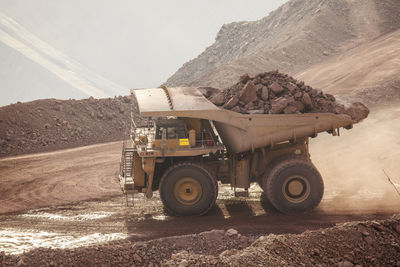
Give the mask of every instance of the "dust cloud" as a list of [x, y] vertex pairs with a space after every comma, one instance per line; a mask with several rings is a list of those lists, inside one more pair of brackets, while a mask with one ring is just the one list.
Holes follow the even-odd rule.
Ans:
[[310, 152], [314, 163], [321, 173], [324, 179], [325, 187], [324, 199], [320, 206], [323, 211], [330, 212], [398, 212], [400, 208], [400, 197], [393, 186], [388, 180], [383, 171], [384, 169], [400, 191], [400, 174], [400, 105], [398, 104], [372, 109], [369, 117], [359, 124], [354, 125], [353, 130], [341, 130], [341, 137], [333, 137], [327, 134], [320, 135], [315, 139], [311, 140]]

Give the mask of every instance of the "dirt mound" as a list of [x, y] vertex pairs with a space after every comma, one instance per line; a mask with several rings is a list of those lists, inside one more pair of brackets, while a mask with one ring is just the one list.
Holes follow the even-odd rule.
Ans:
[[313, 113], [326, 113], [345, 114], [351, 117], [352, 120], [359, 122], [368, 116], [370, 110], [361, 103], [354, 103], [348, 108], [337, 102], [334, 96], [330, 94], [325, 94], [320, 90], [315, 89], [300, 82], [286, 74], [282, 74], [277, 71], [273, 71], [259, 74], [252, 78], [247, 74], [240, 77], [240, 81], [232, 86], [218, 93], [213, 93], [207, 90], [207, 95], [214, 104], [239, 113], [248, 114], [290, 114]]
[[41, 152], [118, 140], [122, 140], [128, 129], [129, 123], [131, 104], [131, 97], [125, 96], [124, 97], [101, 99], [66, 100], [46, 99], [23, 103], [18, 103], [2, 107], [0, 107], [0, 157], [21, 154]]
[[164, 238], [143, 242], [112, 242], [102, 245], [72, 249], [38, 249], [19, 255], [7, 255], [0, 252], [0, 263], [4, 266], [24, 266], [61, 265], [74, 266], [81, 265], [92, 266], [96, 265], [131, 266], [156, 266], [162, 264], [166, 266], [280, 266], [306, 265], [308, 266], [323, 265], [353, 266], [357, 264], [380, 266], [394, 266], [400, 264], [400, 216], [395, 216], [390, 219], [383, 221], [372, 221], [341, 224], [331, 228], [314, 231], [307, 231], [299, 235], [291, 234], [262, 236], [256, 240], [242, 235], [233, 229], [225, 230], [214, 230], [198, 234]]
[[262, 236], [250, 246], [244, 250], [234, 249], [225, 251], [217, 256], [202, 255], [185, 252], [181, 252], [172, 256], [170, 260], [166, 263], [166, 266], [194, 266], [192, 265], [213, 266], [298, 266], [302, 265], [311, 266], [321, 265], [328, 266], [349, 266], [360, 265], [367, 266], [371, 265], [380, 266], [396, 266], [400, 264], [400, 217], [398, 216], [390, 220], [378, 222], [377, 221], [342, 224], [329, 229], [308, 232], [298, 235], [276, 235]]
[[254, 75], [265, 70], [278, 69], [293, 75], [311, 66], [324, 61], [331, 57], [342, 53], [362, 44], [368, 43], [383, 34], [399, 29], [400, 25], [400, 6], [397, 0], [377, 0], [355, 1], [341, 0], [335, 1], [313, 0], [305, 2], [301, 0], [291, 0], [267, 16], [259, 20], [250, 22], [236, 22], [224, 25], [218, 33], [215, 42], [196, 58], [186, 63], [166, 82], [166, 86], [178, 86], [182, 85], [197, 86], [210, 86], [222, 88], [230, 85], [232, 80], [237, 80], [242, 73], [248, 73]]

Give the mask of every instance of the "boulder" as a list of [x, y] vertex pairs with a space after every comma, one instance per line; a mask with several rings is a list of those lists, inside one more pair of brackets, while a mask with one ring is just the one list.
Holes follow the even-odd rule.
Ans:
[[285, 90], [279, 83], [275, 82], [273, 82], [269, 87], [272, 91], [273, 93], [274, 91], [275, 95], [277, 95], [281, 93]]
[[315, 89], [311, 88], [310, 93], [311, 96], [314, 97], [318, 96], [319, 92], [317, 89]]
[[283, 112], [286, 114], [294, 114], [299, 112], [298, 108], [296, 106], [292, 105], [288, 105], [284, 110]]
[[265, 102], [261, 100], [259, 100], [257, 105], [255, 106], [259, 109], [264, 109], [265, 107]]
[[245, 74], [239, 77], [241, 78], [239, 79], [241, 83], [246, 84], [250, 79], [250, 77], [247, 73]]
[[244, 109], [248, 110], [253, 108], [254, 107], [254, 103], [252, 102], [247, 103], [244, 107]]
[[239, 106], [236, 106], [230, 110], [236, 112], [240, 113], [241, 111], [240, 107]]
[[221, 92], [219, 93], [218, 93], [211, 97], [210, 101], [214, 104], [218, 106], [222, 106], [224, 104], [225, 100], [224, 94]]
[[239, 98], [236, 96], [234, 96], [230, 98], [227, 103], [225, 103], [223, 107], [227, 109], [230, 109], [237, 105], [239, 101]]
[[261, 99], [265, 101], [268, 101], [269, 97], [269, 90], [268, 88], [264, 86], [265, 87], [262, 87], [261, 95]]
[[255, 84], [258, 97], [259, 95], [260, 97], [262, 93], [262, 89], [264, 88], [264, 85], [259, 83], [260, 84], [258, 84], [254, 83], [254, 80], [253, 81], [254, 85]]
[[253, 83], [256, 85], [260, 84], [261, 82], [261, 78], [258, 76], [257, 76], [253, 79]]
[[343, 114], [345, 111], [345, 109], [344, 105], [340, 104], [336, 104], [335, 108], [334, 109], [335, 114]]
[[325, 97], [330, 101], [335, 102], [336, 100], [336, 99], [333, 95], [329, 94], [325, 94]]
[[302, 99], [303, 104], [304, 104], [307, 109], [311, 109], [312, 107], [312, 101], [310, 95], [308, 93], [304, 93]]
[[286, 85], [286, 87], [289, 91], [289, 92], [293, 94], [297, 89], [298, 91], [298, 89], [297, 85], [294, 84], [290, 82]]
[[294, 97], [297, 99], [301, 99], [303, 97], [303, 93], [302, 92], [298, 92], [294, 94]]
[[250, 102], [256, 101], [258, 99], [257, 96], [256, 88], [252, 81], [248, 81], [250, 82], [247, 82], [243, 89], [241, 91], [239, 95], [239, 100], [246, 104]]
[[345, 113], [351, 117], [354, 121], [358, 122], [366, 118], [369, 114], [369, 110], [366, 106], [359, 102], [354, 102], [356, 103], [352, 103], [345, 111]]
[[281, 97], [276, 99], [271, 103], [271, 108], [269, 112], [271, 114], [280, 114], [288, 105], [288, 100], [285, 98]]
[[298, 111], [303, 112], [305, 107], [303, 103], [299, 101], [294, 101], [291, 105], [295, 106], [296, 107]]
[[232, 229], [228, 229], [225, 234], [225, 235], [230, 236], [237, 235], [238, 233], [238, 231], [234, 229], [230, 228]]
[[220, 90], [216, 88], [212, 87], [200, 87], [196, 88], [207, 98], [210, 98], [211, 96], [220, 92]]

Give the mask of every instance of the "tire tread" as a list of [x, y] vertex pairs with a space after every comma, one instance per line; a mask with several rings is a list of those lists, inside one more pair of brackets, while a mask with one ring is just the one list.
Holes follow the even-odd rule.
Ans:
[[272, 197], [274, 194], [272, 183], [273, 184], [275, 180], [279, 178], [279, 174], [286, 169], [291, 166], [296, 164], [305, 167], [311, 171], [312, 171], [315, 176], [321, 178], [318, 179], [318, 183], [317, 187], [321, 189], [322, 193], [317, 200], [312, 203], [312, 206], [308, 207], [305, 211], [310, 211], [317, 207], [321, 200], [323, 196], [324, 186], [322, 178], [319, 172], [311, 161], [298, 158], [292, 158], [279, 163], [273, 168], [268, 176], [266, 182], [263, 186], [264, 191], [266, 194], [267, 198], [275, 208], [284, 213], [291, 213], [281, 209], [280, 205], [274, 197]]
[[182, 162], [175, 164], [170, 167], [165, 171], [160, 180], [159, 191], [161, 200], [162, 200], [164, 207], [165, 211], [169, 214], [175, 216], [182, 216], [182, 214], [179, 214], [169, 208], [166, 202], [164, 194], [167, 192], [163, 192], [162, 187], [163, 189], [163, 184], [166, 180], [169, 174], [174, 170], [185, 166], [189, 166], [200, 169], [206, 173], [208, 177], [212, 180], [214, 187], [214, 201], [212, 201], [208, 207], [202, 212], [198, 214], [195, 215], [200, 216], [201, 216], [205, 214], [211, 210], [215, 203], [215, 201], [218, 195], [218, 185], [217, 181], [213, 175], [203, 166], [202, 165], [190, 162]]

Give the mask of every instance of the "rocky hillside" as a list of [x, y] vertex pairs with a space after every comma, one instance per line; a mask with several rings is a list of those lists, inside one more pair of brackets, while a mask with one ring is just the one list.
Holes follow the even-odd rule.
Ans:
[[343, 101], [361, 101], [368, 105], [387, 103], [400, 98], [400, 29], [384, 35], [368, 43], [359, 46], [311, 67], [297, 74], [296, 78], [306, 81], [314, 87], [321, 88], [325, 91], [335, 95]]
[[390, 33], [400, 27], [400, 6], [398, 0], [371, 0], [361, 1], [339, 0], [335, 1], [321, 0], [309, 0], [305, 3], [301, 0], [291, 0], [264, 18], [251, 22], [237, 22], [224, 25], [218, 33], [215, 42], [196, 58], [186, 63], [166, 82], [166, 86], [173, 86], [184, 85], [225, 87], [230, 85], [244, 73], [253, 75], [257, 73], [276, 69], [293, 75], [331, 57], [368, 42], [384, 34]]

